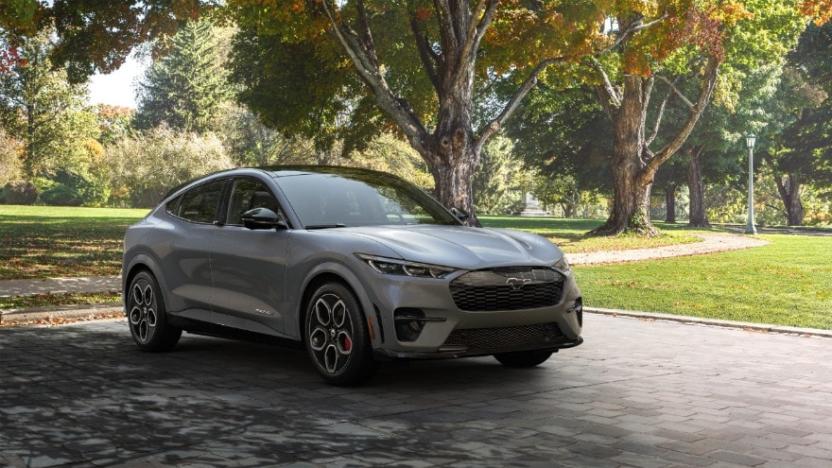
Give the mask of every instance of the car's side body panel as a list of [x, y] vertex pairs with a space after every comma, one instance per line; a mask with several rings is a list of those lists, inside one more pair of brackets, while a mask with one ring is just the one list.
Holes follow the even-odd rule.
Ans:
[[291, 316], [294, 312], [286, 297], [287, 254], [291, 236], [289, 231], [250, 230], [241, 226], [222, 226], [215, 229], [212, 251], [213, 305], [216, 323], [256, 332], [286, 335], [287, 316]]

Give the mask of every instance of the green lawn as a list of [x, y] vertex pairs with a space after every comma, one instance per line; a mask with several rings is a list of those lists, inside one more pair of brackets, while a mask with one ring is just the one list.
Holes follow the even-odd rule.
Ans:
[[621, 250], [658, 247], [668, 245], [698, 242], [700, 238], [696, 237], [693, 230], [681, 230], [677, 224], [673, 226], [657, 223], [658, 227], [662, 230], [659, 236], [649, 238], [633, 235], [622, 235], [614, 237], [587, 237], [586, 233], [600, 225], [603, 221], [597, 220], [546, 218], [524, 218], [512, 216], [483, 216], [479, 218], [483, 226], [490, 227], [518, 229], [533, 232], [547, 238], [568, 253], [573, 253], [609, 250]]
[[760, 235], [772, 244], [762, 247], [716, 254], [623, 264], [576, 267], [576, 274], [587, 305], [591, 306], [639, 310], [724, 319], [828, 329], [832, 329], [832, 237], [793, 235]]
[[122, 243], [124, 232], [127, 226], [134, 223], [146, 214], [148, 210], [36, 206], [20, 206], [0, 205], [0, 279], [71, 276], [106, 275], [118, 274], [121, 265]]

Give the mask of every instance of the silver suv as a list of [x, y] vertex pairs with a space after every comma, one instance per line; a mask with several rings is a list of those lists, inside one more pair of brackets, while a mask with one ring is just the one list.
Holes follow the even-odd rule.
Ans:
[[317, 371], [331, 384], [356, 384], [369, 376], [380, 359], [427, 358], [492, 355], [507, 367], [532, 367], [545, 361], [556, 350], [581, 344], [582, 302], [574, 277], [561, 251], [543, 237], [524, 232], [463, 226], [464, 213], [447, 209], [413, 185], [389, 174], [343, 167], [280, 167], [232, 170], [213, 174], [173, 190], [147, 217], [126, 231], [123, 270], [124, 303], [132, 336], [141, 350], [161, 351], [173, 348], [184, 331], [200, 334], [271, 337], [304, 345]]

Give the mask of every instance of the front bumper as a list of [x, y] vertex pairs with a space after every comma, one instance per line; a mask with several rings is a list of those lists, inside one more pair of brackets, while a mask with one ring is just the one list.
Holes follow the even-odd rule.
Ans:
[[437, 351], [427, 352], [403, 351], [393, 351], [385, 348], [381, 348], [374, 350], [374, 354], [377, 358], [388, 359], [449, 359], [467, 357], [485, 356], [507, 352], [513, 352], [537, 350], [542, 349], [550, 349], [554, 351], [578, 346], [583, 343], [583, 338], [579, 337], [575, 339], [565, 339], [554, 342], [549, 346], [519, 347], [507, 349], [499, 349], [485, 350], [483, 349], [471, 350], [463, 348], [449, 348], [440, 347]]
[[[375, 355], [393, 358], [449, 358], [541, 349], [560, 349], [573, 347], [582, 343], [581, 332], [582, 325], [580, 293], [571, 272], [567, 272], [560, 301], [552, 306], [529, 309], [481, 312], [459, 310], [450, 294], [449, 283], [454, 279], [406, 278], [378, 274], [369, 281], [368, 295], [373, 307], [373, 320], [379, 324], [380, 329], [373, 341]], [[414, 309], [424, 314], [423, 330], [414, 341], [402, 341], [397, 337], [395, 315], [397, 309]]]

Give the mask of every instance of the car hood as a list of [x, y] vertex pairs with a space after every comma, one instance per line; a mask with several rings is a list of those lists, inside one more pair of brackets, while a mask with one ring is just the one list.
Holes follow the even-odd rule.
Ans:
[[557, 247], [543, 237], [529, 233], [503, 229], [478, 228], [462, 226], [424, 225], [413, 225], [409, 226], [380, 226], [347, 228], [351, 233], [379, 242], [395, 252], [403, 259], [413, 261], [447, 266], [464, 269], [474, 269], [510, 265], [550, 265], [561, 258], [563, 254]]

